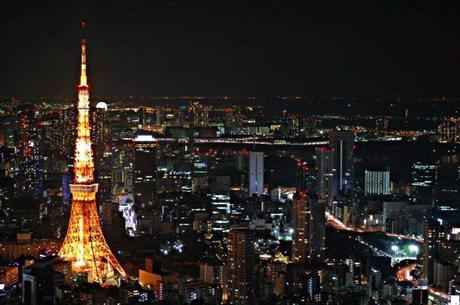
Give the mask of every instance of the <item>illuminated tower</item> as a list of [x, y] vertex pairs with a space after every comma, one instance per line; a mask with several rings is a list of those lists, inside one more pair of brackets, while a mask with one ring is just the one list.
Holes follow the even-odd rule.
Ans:
[[59, 253], [61, 258], [72, 263], [72, 270], [77, 273], [88, 273], [88, 282], [97, 282], [103, 285], [116, 284], [117, 278], [126, 276], [125, 272], [111, 251], [105, 240], [100, 224], [99, 217], [96, 206], [96, 194], [98, 190], [98, 184], [94, 182], [94, 167], [90, 136], [89, 109], [89, 90], [86, 72], [86, 40], [82, 38], [81, 53], [81, 70], [80, 83], [78, 87], [78, 113], [77, 134], [74, 165], [74, 180], [70, 187], [72, 195], [72, 207], [67, 234]]

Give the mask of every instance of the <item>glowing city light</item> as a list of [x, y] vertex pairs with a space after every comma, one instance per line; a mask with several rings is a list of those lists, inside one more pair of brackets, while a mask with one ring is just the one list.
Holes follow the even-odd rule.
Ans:
[[409, 245], [409, 250], [410, 252], [418, 254], [419, 252], [419, 246], [412, 244], [413, 245]]

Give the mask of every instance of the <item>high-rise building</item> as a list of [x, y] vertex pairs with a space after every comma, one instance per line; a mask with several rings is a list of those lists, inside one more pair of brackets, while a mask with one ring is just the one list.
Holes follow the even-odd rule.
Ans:
[[390, 195], [390, 170], [377, 171], [365, 170], [365, 195]]
[[436, 181], [434, 191], [434, 199], [429, 204], [433, 204], [433, 201], [438, 205], [442, 202], [458, 202], [460, 199], [460, 169], [458, 156], [453, 152], [440, 157], [442, 158], [437, 164]]
[[388, 118], [379, 118], [375, 120], [376, 126], [376, 130], [378, 134], [383, 135], [384, 135], [385, 131], [387, 131], [389, 127], [389, 124], [390, 122]]
[[387, 201], [383, 201], [383, 221], [385, 224], [385, 230], [387, 233], [402, 234], [407, 234], [407, 203], [404, 201], [389, 200]]
[[446, 236], [445, 232], [438, 220], [433, 218], [430, 218], [425, 221], [424, 237], [423, 268], [423, 273], [429, 284], [432, 284], [434, 281], [434, 261], [438, 258], [440, 246], [444, 243]]
[[112, 183], [112, 173], [113, 163], [112, 154], [109, 150], [108, 152], [104, 152], [102, 158], [96, 163], [96, 167], [95, 176], [96, 180], [100, 186], [97, 198], [99, 204], [103, 204], [104, 202], [111, 201], [112, 197], [111, 189]]
[[76, 135], [76, 130], [73, 128], [67, 128], [69, 123], [76, 124], [77, 110], [73, 107], [69, 107], [65, 109], [60, 113], [59, 123], [60, 129], [59, 136], [57, 140], [59, 144], [60, 154], [65, 157], [71, 158], [74, 152], [74, 146]]
[[30, 197], [36, 199], [43, 198], [43, 184], [44, 180], [43, 155], [41, 140], [42, 139], [35, 107], [31, 106], [27, 106], [16, 109], [18, 117], [18, 133], [17, 146], [18, 150], [16, 155], [17, 169], [14, 173], [14, 195], [17, 197]]
[[210, 110], [209, 106], [207, 106], [198, 102], [192, 102], [190, 106], [193, 117], [193, 126], [196, 127], [203, 127], [208, 126], [209, 122], [209, 110]]
[[156, 125], [160, 125], [162, 124], [161, 117], [161, 109], [158, 105], [158, 107], [156, 107], [155, 112], [156, 121]]
[[457, 266], [442, 259], [439, 258], [434, 260], [433, 267], [433, 284], [441, 289], [445, 292], [448, 292], [451, 280], [452, 280], [457, 272]]
[[32, 305], [49, 304], [54, 297], [56, 288], [65, 284], [65, 276], [63, 272], [59, 272], [65, 270], [67, 266], [61, 267], [62, 266], [56, 267], [56, 260], [52, 260], [45, 262], [37, 262], [24, 267], [22, 270], [21, 282], [22, 292], [22, 304]]
[[411, 196], [410, 200], [413, 202], [425, 204], [430, 204], [433, 199], [433, 194], [435, 186], [437, 180], [438, 170], [439, 165], [435, 163], [430, 163], [416, 162], [412, 165], [411, 176]]
[[325, 226], [326, 222], [325, 215], [325, 208], [326, 202], [317, 196], [315, 195], [310, 195], [308, 199], [309, 214], [310, 218], [308, 222], [309, 226], [308, 235], [309, 243], [308, 241], [309, 249], [309, 261], [317, 263], [323, 263], [325, 256]]
[[93, 110], [92, 108], [92, 124], [91, 137], [95, 144], [94, 143], [95, 158], [98, 157], [97, 155], [107, 150], [107, 146], [110, 146], [110, 140], [111, 140], [107, 114], [108, 106], [105, 102], [99, 102]]
[[334, 185], [336, 171], [334, 159], [334, 151], [333, 149], [322, 147], [324, 148], [317, 148], [316, 151], [317, 178], [317, 191], [319, 196], [326, 199], [329, 204], [331, 203], [333, 199], [337, 194], [337, 189], [335, 183]]
[[200, 280], [208, 284], [215, 284], [223, 287], [227, 285], [227, 266], [223, 264], [219, 260], [215, 259], [213, 260], [209, 260], [205, 262], [200, 263]]
[[292, 240], [292, 257], [293, 261], [301, 263], [305, 263], [306, 261], [308, 239], [309, 233], [309, 214], [307, 210], [307, 199], [306, 195], [297, 193], [292, 204], [292, 226], [294, 230]]
[[98, 197], [97, 200], [100, 205], [107, 201], [111, 201], [111, 184], [113, 161], [112, 156], [110, 131], [107, 116], [107, 104], [103, 102], [99, 102], [96, 106], [92, 113], [92, 117], [93, 121], [91, 134], [94, 145], [95, 161], [95, 178], [99, 185]]
[[354, 141], [355, 136], [352, 131], [344, 130], [336, 130], [331, 132], [328, 134], [329, 142], [329, 147], [334, 150], [334, 159], [336, 171], [335, 179], [335, 183], [338, 193], [350, 194], [353, 189], [354, 177], [354, 161], [353, 157]]
[[448, 118], [444, 118], [439, 125], [438, 128], [439, 141], [444, 143], [457, 141], [459, 138], [460, 134], [460, 122], [459, 118], [449, 117]]
[[412, 290], [412, 305], [428, 305], [428, 289], [426, 288], [418, 288]]
[[309, 301], [314, 302], [321, 302], [321, 292], [320, 277], [318, 271], [310, 271], [301, 277], [302, 292]]
[[210, 185], [212, 193], [223, 194], [225, 194], [230, 192], [231, 180], [231, 176], [214, 175]]
[[133, 192], [133, 186], [134, 154], [134, 148], [135, 144], [131, 141], [125, 141], [121, 140], [113, 142], [112, 161], [113, 166], [112, 169], [112, 175], [111, 179], [112, 185], [122, 192]]
[[254, 304], [254, 277], [255, 269], [254, 234], [248, 230], [238, 229], [236, 230], [231, 230], [228, 234], [228, 251], [227, 255], [228, 281], [228, 286], [229, 300], [232, 300], [232, 304], [239, 305], [247, 305]]
[[205, 156], [200, 155], [198, 154], [194, 154], [192, 158], [193, 165], [192, 168], [193, 183], [192, 188], [193, 192], [198, 190], [207, 188], [208, 184], [208, 164]]
[[155, 123], [156, 119], [155, 115], [154, 117], [155, 109], [156, 108], [146, 107], [140, 107], [138, 112], [139, 114], [139, 124], [142, 125], [151, 125]]
[[212, 233], [217, 237], [223, 238], [229, 231], [230, 225], [230, 216], [231, 211], [230, 196], [225, 194], [214, 194], [211, 198], [211, 209], [212, 213], [211, 217], [212, 223]]
[[133, 179], [133, 183], [135, 203], [138, 204], [153, 205], [156, 195], [157, 185], [156, 176], [157, 172], [158, 144], [156, 140], [151, 136], [140, 135], [135, 140], [134, 170]]
[[112, 252], [105, 240], [102, 230], [96, 205], [96, 196], [98, 189], [98, 185], [94, 180], [94, 166], [90, 135], [89, 98], [89, 89], [86, 72], [86, 40], [83, 38], [81, 48], [81, 70], [80, 83], [78, 87], [78, 115], [77, 136], [74, 163], [74, 179], [70, 187], [72, 195], [72, 206], [67, 233], [58, 255], [62, 259], [71, 263], [73, 273], [87, 273], [89, 282], [96, 282], [102, 284], [116, 284], [118, 279], [127, 275]]
[[249, 155], [249, 195], [251, 196], [255, 194], [258, 196], [262, 196], [264, 189], [264, 152], [257, 152], [251, 151]]

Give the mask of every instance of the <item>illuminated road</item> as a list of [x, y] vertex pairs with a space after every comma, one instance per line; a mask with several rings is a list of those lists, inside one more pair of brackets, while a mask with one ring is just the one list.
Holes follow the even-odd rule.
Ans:
[[439, 290], [435, 288], [429, 287], [431, 288], [428, 288], [429, 293], [438, 297], [445, 301], [450, 301], [450, 296], [446, 293]]
[[336, 229], [336, 230], [345, 231], [357, 231], [351, 227], [346, 226], [344, 223], [337, 218], [332, 215], [328, 212], [326, 212], [326, 214], [327, 224]]
[[[316, 139], [311, 141], [299, 142], [294, 142], [282, 140], [277, 140], [264, 138], [254, 137], [245, 137], [243, 138], [195, 138], [194, 141], [195, 144], [234, 144], [257, 145], [282, 146], [299, 146], [303, 147], [308, 146], [320, 146], [327, 145], [329, 142], [326, 140], [320, 140]], [[177, 139], [173, 138], [161, 137], [154, 137], [146, 136], [140, 141], [149, 141], [181, 143], [187, 144], [190, 140], [187, 138]], [[134, 138], [125, 138], [125, 140], [134, 140]]]
[[208, 143], [217, 144], [236, 144], [263, 145], [286, 146], [317, 146], [326, 145], [330, 142], [323, 140], [324, 141], [302, 142], [294, 142], [280, 141], [278, 142], [255, 138], [214, 138], [212, 139], [195, 139], [195, 143], [204, 144]]
[[[326, 214], [327, 224], [334, 228], [338, 230], [345, 231], [352, 231], [358, 233], [369, 233], [382, 232], [369, 228], [357, 227], [347, 226], [339, 219], [335, 217], [327, 211]], [[389, 233], [385, 233], [388, 237], [399, 238], [397, 239], [406, 240], [411, 240], [415, 241], [419, 243], [423, 243], [423, 239], [407, 235], [401, 235]]]
[[417, 265], [414, 263], [412, 264], [401, 267], [398, 271], [397, 269], [396, 276], [398, 281], [403, 281], [412, 282], [414, 285], [416, 282], [415, 280], [410, 273], [414, 270], [416, 269]]
[[[263, 136], [242, 136], [244, 137], [206, 138], [195, 138], [194, 140], [195, 144], [234, 144], [257, 145], [282, 146], [297, 146], [301, 147], [310, 146], [321, 146], [328, 145], [329, 141], [327, 139], [319, 138], [310, 138], [305, 141], [299, 142], [294, 142], [290, 140], [268, 138]], [[166, 137], [151, 137], [151, 140], [161, 142], [172, 142], [183, 143], [185, 144], [189, 142], [189, 138], [184, 138], [178, 139]], [[396, 138], [392, 138], [385, 140], [381, 139], [377, 141], [378, 140], [370, 140], [376, 142], [390, 142], [401, 141], [403, 138], [398, 137]], [[360, 140], [356, 139], [355, 142], [369, 142], [369, 140]], [[132, 138], [125, 138], [125, 140], [135, 140]]]
[[419, 243], [423, 243], [424, 241], [424, 239], [423, 238], [419, 238], [407, 235], [401, 235], [390, 233], [386, 233], [387, 236], [405, 240], [413, 240]]

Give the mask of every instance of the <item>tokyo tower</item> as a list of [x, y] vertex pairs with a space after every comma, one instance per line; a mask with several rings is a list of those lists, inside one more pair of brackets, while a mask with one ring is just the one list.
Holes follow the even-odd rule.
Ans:
[[74, 180], [70, 187], [72, 199], [71, 213], [67, 233], [62, 246], [58, 254], [62, 259], [71, 262], [73, 272], [78, 273], [87, 273], [89, 282], [96, 282], [102, 285], [114, 285], [120, 277], [126, 277], [126, 273], [111, 251], [103, 235], [96, 206], [96, 194], [98, 190], [98, 184], [94, 182], [94, 165], [90, 137], [89, 108], [89, 89], [86, 72], [86, 39], [82, 39], [81, 46], [81, 69], [80, 82], [78, 88], [78, 113], [77, 134], [74, 165]]

